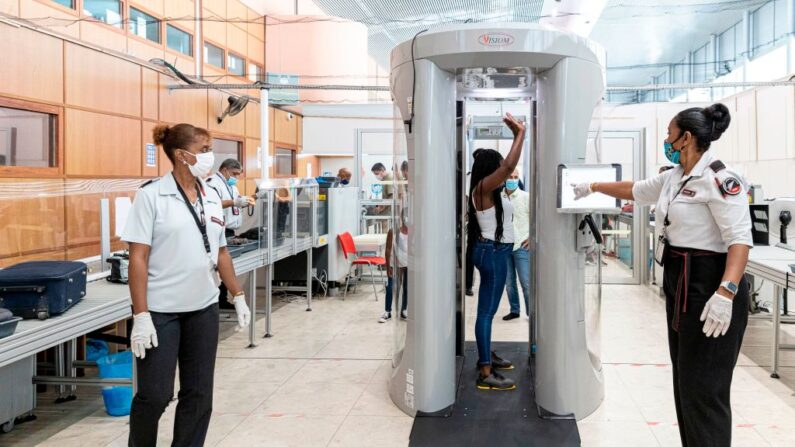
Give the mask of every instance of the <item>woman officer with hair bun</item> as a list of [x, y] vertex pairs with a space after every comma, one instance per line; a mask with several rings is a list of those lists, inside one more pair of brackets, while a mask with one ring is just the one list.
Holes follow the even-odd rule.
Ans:
[[218, 275], [227, 286], [242, 329], [248, 324], [251, 315], [243, 293], [237, 281], [231, 258], [226, 248], [225, 227], [221, 198], [201, 180], [213, 169], [214, 160], [209, 132], [185, 123], [172, 126], [160, 125], [153, 130], [153, 141], [164, 149], [174, 169], [161, 178], [148, 182], [137, 193], [121, 239], [129, 243], [129, 285], [134, 315], [130, 341], [136, 359], [138, 388], [131, 407], [129, 446], [156, 446], [159, 419], [173, 397], [175, 374], [178, 364], [180, 386], [173, 433], [173, 446], [200, 446], [204, 444], [212, 411], [214, 369], [219, 332]]
[[664, 223], [658, 243], [658, 263], [664, 266], [664, 291], [666, 298], [669, 348], [672, 362], [675, 403], [682, 446], [731, 446], [732, 418], [730, 391], [733, 371], [739, 354], [748, 316], [749, 287], [744, 274], [752, 242], [750, 213], [746, 195], [747, 185], [737, 173], [728, 168], [709, 151], [711, 142], [719, 139], [730, 123], [729, 110], [721, 103], [704, 108], [692, 108], [681, 111], [670, 121], [664, 145], [665, 156], [675, 167], [652, 178], [638, 182], [586, 183], [574, 186], [575, 198], [581, 198], [595, 192], [644, 205], [656, 204], [657, 221]]

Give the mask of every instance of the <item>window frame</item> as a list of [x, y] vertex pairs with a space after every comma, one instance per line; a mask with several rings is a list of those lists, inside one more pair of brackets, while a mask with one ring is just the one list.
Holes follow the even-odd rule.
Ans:
[[[245, 180], [246, 176], [246, 168], [245, 163], [246, 145], [245, 138], [240, 136], [224, 133], [216, 131], [211, 131], [211, 140], [223, 140], [230, 141], [238, 143], [238, 152], [237, 159], [241, 164], [243, 172], [240, 177]], [[213, 152], [217, 158], [219, 153], [215, 152], [215, 148], [213, 148]]]
[[[226, 52], [226, 62], [227, 64], [226, 71], [232, 76], [240, 78], [247, 79], [247, 75], [248, 61], [246, 57], [234, 51], [227, 49]], [[229, 57], [233, 56], [242, 61], [243, 65], [243, 74], [241, 75], [231, 72], [229, 68], [230, 64], [229, 63]]]
[[[193, 59], [195, 58], [195, 35], [191, 31], [184, 27], [173, 23], [164, 23], [165, 27], [165, 32], [164, 47], [165, 51], [183, 57]], [[168, 27], [170, 26], [189, 35], [190, 36], [191, 50], [191, 54], [189, 55], [173, 49], [168, 46]], [[203, 46], [202, 49], [203, 52]]]
[[[228, 63], [227, 58], [227, 53], [228, 51], [225, 46], [219, 44], [211, 40], [204, 38], [202, 45], [202, 57], [203, 65], [207, 66], [213, 69], [220, 70], [226, 72]], [[221, 67], [209, 63], [209, 57], [205, 57], [204, 52], [205, 46], [208, 44], [219, 49], [223, 52], [222, 60], [224, 65]]]
[[0, 166], [0, 177], [59, 177], [63, 175], [64, 169], [64, 145], [63, 118], [64, 114], [63, 107], [10, 98], [0, 96], [0, 107], [17, 109], [30, 112], [43, 113], [55, 116], [54, 130], [55, 134], [54, 144], [57, 146], [53, 152], [55, 157], [55, 166], [51, 167], [7, 166]]
[[[163, 18], [157, 14], [139, 5], [133, 5], [128, 3], [127, 8], [127, 18], [125, 22], [127, 29], [126, 31], [129, 36], [138, 41], [143, 42], [155, 47], [162, 48], [166, 45], [166, 36]], [[139, 36], [132, 31], [132, 26], [130, 26], [132, 18], [132, 9], [152, 17], [158, 21], [158, 26], [160, 42], [153, 41], [147, 38]]]
[[129, 0], [117, 0], [120, 6], [121, 23], [121, 27], [118, 27], [96, 18], [91, 15], [85, 13], [84, 4], [86, 0], [75, 0], [76, 4], [79, 2], [78, 7], [80, 17], [84, 19], [88, 23], [95, 23], [100, 24], [116, 32], [126, 35], [128, 34], [128, 29], [127, 22], [128, 18], [127, 13], [127, 9], [129, 4]]
[[253, 82], [261, 81], [264, 82], [264, 66], [256, 61], [249, 59], [246, 66], [250, 69], [250, 67], [255, 66], [259, 69], [258, 74], [259, 79], [252, 80], [249, 75], [252, 73], [247, 72], [245, 77], [248, 81]]
[[74, 4], [74, 8], [70, 8], [60, 4], [52, 0], [36, 0], [37, 2], [57, 9], [69, 14], [80, 16], [80, 6], [79, 4], [80, 0], [72, 0]]
[[[297, 155], [298, 149], [297, 145], [281, 143], [274, 142], [274, 148], [273, 159], [271, 165], [273, 169], [273, 178], [292, 178], [297, 176]], [[287, 150], [291, 151], [291, 174], [287, 175], [283, 174], [278, 174], [276, 166], [276, 159], [278, 150]]]

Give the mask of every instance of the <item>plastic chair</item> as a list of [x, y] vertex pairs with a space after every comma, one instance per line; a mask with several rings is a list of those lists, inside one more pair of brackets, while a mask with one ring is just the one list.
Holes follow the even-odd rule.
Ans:
[[[365, 265], [369, 266], [375, 299], [378, 300], [373, 268], [374, 266], [378, 267], [387, 265], [385, 257], [371, 256], [358, 256], [353, 238], [349, 232], [346, 232], [338, 235], [339, 240], [346, 260], [351, 258], [351, 263], [348, 275], [347, 274], [343, 298], [345, 299], [352, 270], [359, 265]], [[381, 277], [383, 281], [383, 272], [381, 272]]]

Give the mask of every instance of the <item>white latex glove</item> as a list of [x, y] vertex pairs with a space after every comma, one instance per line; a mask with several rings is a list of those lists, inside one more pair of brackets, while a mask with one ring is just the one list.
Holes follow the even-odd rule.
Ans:
[[245, 207], [249, 205], [249, 199], [241, 196], [234, 199], [234, 206], [240, 208]]
[[238, 319], [238, 326], [235, 330], [238, 331], [245, 329], [250, 323], [251, 313], [249, 308], [246, 302], [246, 298], [244, 294], [236, 296], [230, 301], [235, 307]]
[[700, 321], [705, 321], [703, 331], [707, 337], [711, 336], [717, 338], [718, 336], [725, 335], [729, 328], [732, 315], [732, 300], [716, 293], [708, 300], [700, 317]]
[[588, 196], [593, 192], [591, 189], [591, 183], [581, 183], [579, 184], [572, 184], [575, 196], [575, 200], [578, 200]]
[[133, 354], [140, 359], [144, 359], [146, 355], [146, 349], [156, 348], [158, 344], [157, 334], [151, 316], [149, 312], [142, 312], [133, 316], [133, 327], [130, 338]]

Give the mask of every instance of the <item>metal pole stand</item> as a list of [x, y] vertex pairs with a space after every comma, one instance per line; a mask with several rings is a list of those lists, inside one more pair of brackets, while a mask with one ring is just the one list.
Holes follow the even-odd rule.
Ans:
[[256, 275], [257, 269], [253, 269], [249, 274], [249, 287], [248, 294], [250, 298], [250, 304], [251, 318], [249, 326], [249, 343], [248, 348], [254, 348], [257, 346], [254, 341], [256, 336], [256, 310], [257, 300]]
[[272, 299], [272, 287], [273, 265], [271, 264], [266, 266], [265, 267], [266, 304], [265, 309], [266, 314], [265, 323], [265, 334], [263, 338], [272, 338], [271, 329]]
[[311, 304], [312, 306], [312, 290], [313, 274], [312, 270], [313, 258], [313, 249], [310, 247], [307, 251], [307, 284], [306, 288], [307, 300], [307, 307], [306, 312], [312, 312]]

